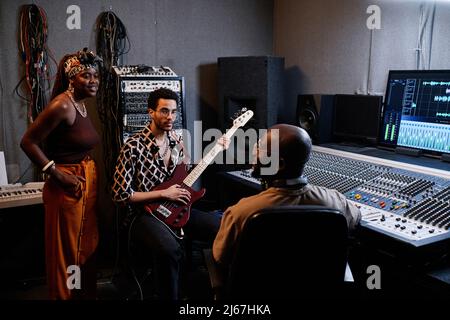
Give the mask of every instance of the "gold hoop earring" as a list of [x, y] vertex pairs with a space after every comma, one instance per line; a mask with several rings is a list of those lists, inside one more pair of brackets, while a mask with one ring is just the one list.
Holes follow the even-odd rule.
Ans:
[[74, 92], [74, 89], [71, 82], [70, 81], [67, 91], [68, 91], [72, 93]]

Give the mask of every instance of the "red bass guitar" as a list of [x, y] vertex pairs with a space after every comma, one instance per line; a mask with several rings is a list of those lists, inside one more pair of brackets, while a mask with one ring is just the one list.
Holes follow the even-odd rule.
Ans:
[[[188, 221], [192, 204], [204, 196], [206, 191], [203, 187], [200, 191], [195, 191], [192, 187], [195, 182], [200, 176], [206, 168], [214, 159], [219, 152], [223, 151], [223, 146], [216, 143], [212, 149], [204, 156], [196, 167], [188, 174], [186, 165], [182, 164], [177, 166], [172, 177], [168, 180], [157, 186], [152, 190], [161, 190], [166, 189], [175, 184], [179, 184], [183, 188], [189, 191], [191, 198], [187, 204], [183, 204], [179, 202], [169, 200], [161, 202], [149, 202], [144, 206], [146, 211], [151, 214], [171, 228], [177, 229], [183, 227]], [[253, 115], [253, 111], [244, 108], [241, 115], [233, 121], [233, 127], [228, 130], [224, 136], [229, 140], [240, 126], [244, 126]]]

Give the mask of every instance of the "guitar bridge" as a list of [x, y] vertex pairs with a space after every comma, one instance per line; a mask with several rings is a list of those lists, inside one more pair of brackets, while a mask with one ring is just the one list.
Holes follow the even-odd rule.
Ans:
[[171, 212], [171, 211], [162, 205], [160, 205], [156, 210], [157, 212], [166, 218], [170, 216]]

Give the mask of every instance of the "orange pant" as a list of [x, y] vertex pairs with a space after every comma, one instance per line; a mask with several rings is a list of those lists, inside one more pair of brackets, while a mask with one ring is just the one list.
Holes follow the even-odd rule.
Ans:
[[[98, 235], [96, 211], [97, 189], [97, 175], [95, 162], [88, 157], [79, 164], [61, 164], [55, 165], [58, 169], [68, 174], [72, 174], [84, 177], [87, 181], [82, 183], [81, 191], [76, 194], [70, 194], [62, 189], [54, 180], [48, 179], [44, 186], [43, 197], [45, 208], [45, 220], [46, 230], [45, 234], [47, 282], [49, 289], [49, 299], [95, 299], [96, 281], [95, 255], [98, 242]], [[80, 272], [81, 289], [74, 288], [74, 270], [67, 268], [72, 265], [79, 266]], [[66, 282], [70, 276], [71, 289]]]

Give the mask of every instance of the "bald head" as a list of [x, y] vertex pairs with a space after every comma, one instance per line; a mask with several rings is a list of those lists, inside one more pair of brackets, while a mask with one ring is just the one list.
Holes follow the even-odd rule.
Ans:
[[298, 177], [302, 174], [304, 166], [309, 159], [312, 145], [311, 140], [307, 132], [303, 129], [296, 126], [285, 124], [278, 124], [269, 128], [266, 139], [263, 138], [262, 144], [267, 143], [267, 149], [270, 150], [271, 141], [278, 138], [280, 168], [275, 178], [294, 178]]

